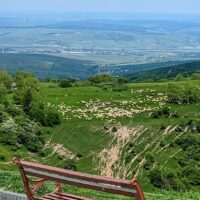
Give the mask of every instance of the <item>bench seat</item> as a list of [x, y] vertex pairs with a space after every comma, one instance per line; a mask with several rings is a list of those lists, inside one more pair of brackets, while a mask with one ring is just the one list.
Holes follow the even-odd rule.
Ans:
[[58, 193], [51, 193], [44, 196], [38, 199], [39, 200], [90, 200], [90, 199], [78, 196], [72, 195], [67, 193], [61, 192], [62, 193], [56, 192]]

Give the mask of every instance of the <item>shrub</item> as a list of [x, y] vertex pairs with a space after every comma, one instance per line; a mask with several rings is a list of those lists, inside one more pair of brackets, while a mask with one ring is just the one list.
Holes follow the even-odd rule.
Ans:
[[22, 109], [13, 105], [10, 105], [4, 110], [11, 115], [13, 117], [20, 115], [23, 113]]
[[35, 135], [39, 135], [37, 136], [41, 135], [41, 128], [39, 124], [27, 118], [22, 115], [20, 116], [15, 117], [15, 121], [19, 126], [23, 128], [25, 132], [30, 132]]
[[63, 168], [69, 170], [77, 171], [77, 167], [74, 160], [66, 160]]
[[190, 147], [193, 146], [198, 147], [196, 146], [200, 146], [200, 137], [197, 135], [192, 134], [188, 134], [183, 137], [179, 138], [174, 142], [177, 144], [182, 147], [183, 150], [185, 150]]
[[54, 127], [52, 126], [56, 125], [59, 125], [61, 122], [60, 117], [58, 113], [54, 111], [48, 111], [46, 114], [46, 126]]
[[104, 83], [109, 82], [115, 82], [116, 80], [117, 79], [110, 74], [99, 74], [97, 75], [96, 75], [92, 77], [88, 78], [90, 79], [88, 80], [94, 84]]
[[38, 136], [41, 133], [40, 128], [37, 124], [22, 116], [23, 117], [19, 117], [15, 118], [15, 121], [11, 118], [5, 121], [0, 127], [0, 142], [4, 144], [11, 145], [14, 147], [15, 147], [19, 144], [21, 144], [25, 146], [28, 150], [34, 152], [38, 152], [41, 147], [41, 142]]
[[117, 132], [118, 130], [118, 129], [115, 125], [112, 129], [112, 132]]
[[10, 89], [12, 81], [12, 77], [5, 71], [0, 71], [0, 88], [5, 88]]
[[1, 104], [7, 107], [9, 104], [6, 94], [6, 90], [4, 89], [0, 89], [0, 104]]
[[4, 113], [2, 112], [0, 112], [0, 123], [2, 123], [4, 119]]
[[41, 125], [46, 126], [46, 119], [44, 106], [41, 104], [35, 104], [33, 105], [32, 105], [30, 109], [28, 114], [29, 114], [31, 120], [34, 120], [40, 123]]
[[45, 109], [43, 105], [42, 104], [40, 105], [36, 105], [34, 104], [29, 111], [29, 115], [31, 119], [36, 121], [40, 123], [40, 124], [44, 126], [48, 126], [52, 127], [56, 125], [59, 125], [61, 122], [60, 116], [59, 116], [58, 112], [51, 110], [49, 110]]
[[76, 79], [70, 78], [68, 79], [64, 79], [60, 80], [59, 85], [59, 86], [63, 88], [72, 87], [73, 85], [76, 81]]
[[151, 115], [152, 118], [157, 118], [155, 119], [162, 118], [178, 118], [178, 113], [176, 112], [171, 111], [171, 109], [167, 107], [165, 107], [161, 109], [153, 112]]
[[11, 145], [15, 145], [17, 140], [17, 135], [19, 130], [18, 127], [13, 120], [14, 119], [8, 119], [7, 121], [3, 122], [3, 123], [0, 127], [0, 142], [4, 144]]
[[178, 87], [174, 85], [174, 86], [168, 94], [168, 101], [169, 103], [178, 104], [191, 104], [198, 103], [200, 99], [199, 98], [199, 91], [197, 89], [193, 88], [188, 88]]
[[178, 174], [173, 171], [165, 172], [167, 171], [162, 171], [158, 169], [153, 169], [155, 170], [150, 171], [149, 176], [150, 182], [156, 187], [168, 190], [171, 189], [181, 191], [179, 190], [184, 190], [186, 189], [186, 185], [185, 184], [178, 175]]
[[192, 165], [190, 166], [185, 167], [182, 171], [181, 169], [181, 175], [184, 179], [185, 177], [185, 181], [193, 186], [199, 186], [200, 184], [200, 171], [198, 166]]
[[0, 161], [6, 161], [6, 159], [5, 155], [1, 154], [0, 155]]
[[144, 166], [145, 169], [148, 170], [149, 170], [155, 161], [155, 159], [153, 153], [149, 152], [147, 152], [145, 156], [146, 160], [146, 162]]
[[124, 77], [121, 77], [117, 78], [117, 83], [121, 85], [127, 83], [128, 83], [128, 79]]
[[163, 176], [162, 171], [158, 169], [153, 169], [155, 170], [151, 170], [149, 174], [149, 178], [152, 185], [154, 185], [154, 186], [159, 188], [163, 188], [164, 177]]
[[115, 85], [112, 90], [114, 91], [112, 92], [120, 92], [124, 91], [128, 89], [128, 86], [126, 85]]

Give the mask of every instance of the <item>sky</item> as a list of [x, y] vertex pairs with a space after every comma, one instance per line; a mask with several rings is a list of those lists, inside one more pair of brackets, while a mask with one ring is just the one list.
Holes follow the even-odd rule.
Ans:
[[0, 11], [47, 11], [51, 12], [55, 11], [56, 12], [60, 11], [69, 12], [121, 12], [142, 13], [175, 13], [180, 14], [178, 13], [187, 14], [200, 14], [200, 0], [0, 0]]

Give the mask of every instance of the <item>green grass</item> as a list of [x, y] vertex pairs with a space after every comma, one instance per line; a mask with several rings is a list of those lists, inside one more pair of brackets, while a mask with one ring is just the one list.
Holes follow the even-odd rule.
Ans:
[[[110, 134], [105, 127], [121, 126], [125, 126], [129, 128], [134, 128], [138, 126], [142, 126], [147, 129], [143, 134], [138, 135], [137, 139], [131, 138], [129, 142], [125, 143], [121, 148], [121, 154], [118, 161], [114, 163], [114, 167], [119, 163], [122, 167], [124, 160], [130, 166], [129, 173], [125, 178], [133, 178], [140, 162], [145, 156], [146, 152], [152, 152], [155, 154], [157, 165], [165, 169], [179, 169], [180, 167], [177, 162], [177, 158], [183, 154], [177, 146], [172, 147], [170, 146], [163, 151], [159, 152], [163, 148], [159, 145], [162, 141], [166, 145], [173, 143], [177, 136], [182, 135], [174, 131], [170, 134], [163, 135], [164, 130], [159, 130], [161, 126], [175, 126], [185, 121], [195, 118], [200, 118], [199, 111], [200, 113], [200, 104], [188, 105], [173, 105], [166, 103], [166, 106], [170, 106], [172, 110], [178, 112], [180, 116], [179, 118], [165, 118], [155, 119], [148, 117], [151, 111], [146, 111], [142, 113], [136, 113], [131, 117], [116, 117], [111, 123], [110, 118], [95, 118], [93, 113], [86, 113], [92, 117], [91, 120], [87, 120], [78, 112], [75, 114], [70, 112], [78, 109], [86, 109], [86, 105], [82, 101], [88, 102], [90, 101], [104, 103], [109, 102], [111, 108], [118, 108], [126, 110], [134, 109], [138, 106], [142, 109], [148, 107], [152, 109], [158, 109], [160, 102], [166, 102], [158, 99], [165, 96], [168, 89], [169, 83], [186, 87], [199, 87], [200, 81], [182, 81], [180, 82], [144, 83], [128, 84], [128, 90], [120, 92], [114, 92], [111, 90], [106, 91], [99, 87], [89, 86], [85, 87], [59, 88], [55, 84], [41, 83], [42, 92], [44, 97], [44, 101], [46, 104], [50, 103], [54, 105], [54, 109], [58, 109], [58, 107], [62, 102], [67, 106], [71, 107], [71, 111], [65, 112], [66, 116], [70, 116], [70, 119], [62, 118], [62, 125], [52, 128], [43, 128], [46, 139], [55, 144], [61, 144], [75, 155], [75, 162], [78, 171], [91, 173], [100, 174], [101, 170], [97, 157], [100, 152], [111, 145], [115, 145], [116, 140], [111, 144], [114, 137], [114, 133]], [[50, 151], [46, 151], [46, 155], [43, 157], [36, 154], [30, 154], [22, 149], [14, 152], [7, 146], [0, 145], [0, 151], [6, 154], [6, 162], [0, 162], [0, 169], [5, 170], [17, 170], [13, 165], [8, 163], [13, 156], [18, 155], [27, 160], [31, 160], [36, 161], [50, 165], [61, 167], [65, 166], [65, 161], [54, 154], [52, 156]], [[185, 195], [185, 199], [193, 199], [197, 199], [196, 193], [183, 193], [164, 192], [163, 196], [159, 197], [160, 191], [157, 197], [147, 193], [148, 199], [172, 199], [176, 196], [176, 199], [184, 199], [181, 195]], [[157, 191], [149, 182], [148, 171], [142, 168], [139, 176], [137, 177], [141, 183], [145, 192], [155, 193], [156, 196]], [[135, 156], [132, 154], [127, 154], [131, 142], [131, 147], [136, 153], [140, 155], [135, 162], [131, 164], [130, 160]], [[15, 190], [13, 186], [9, 187], [9, 178], [5, 188]], [[148, 144], [152, 144], [147, 149], [143, 152], [144, 147]], [[118, 169], [113, 169], [114, 175], [118, 173]], [[85, 190], [78, 190], [78, 192], [86, 194]], [[122, 104], [125, 100], [129, 103]], [[76, 115], [81, 115], [79, 119]], [[159, 100], [154, 102], [154, 99]], [[103, 110], [103, 107], [98, 110]]]

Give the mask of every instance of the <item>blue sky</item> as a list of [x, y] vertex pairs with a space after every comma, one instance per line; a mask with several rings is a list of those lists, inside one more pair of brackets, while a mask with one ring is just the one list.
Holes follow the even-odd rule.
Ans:
[[0, 11], [10, 11], [8, 10], [15, 11], [62, 11], [71, 12], [75, 11], [88, 12], [92, 11], [95, 12], [99, 11], [100, 12], [126, 12], [149, 13], [175, 13], [196, 14], [200, 14], [200, 0], [0, 0]]

